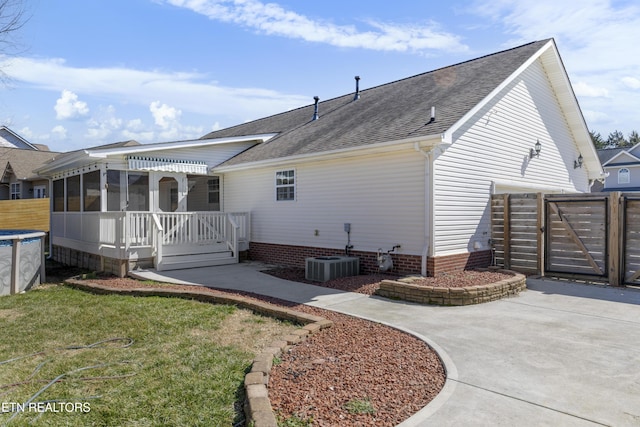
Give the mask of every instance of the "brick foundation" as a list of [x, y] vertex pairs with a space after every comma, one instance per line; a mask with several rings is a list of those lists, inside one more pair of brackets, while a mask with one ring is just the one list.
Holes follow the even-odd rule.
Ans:
[[[334, 249], [251, 242], [248, 254], [249, 259], [272, 264], [300, 267], [305, 268], [305, 258], [323, 256], [337, 256], [344, 255], [344, 251]], [[427, 261], [428, 276], [434, 276], [467, 269], [482, 268], [488, 267], [491, 262], [491, 251], [479, 251], [479, 252], [460, 254], [437, 257], [429, 257]], [[394, 272], [400, 274], [421, 274], [421, 255], [391, 254], [394, 265]], [[377, 252], [350, 251], [350, 255], [360, 258], [360, 274], [369, 274], [378, 272]]]
[[[242, 253], [241, 260], [246, 259], [260, 261], [271, 264], [301, 267], [305, 268], [305, 258], [311, 257], [344, 255], [344, 251], [335, 249], [251, 242], [247, 253]], [[153, 268], [153, 259], [129, 260], [121, 260], [83, 252], [68, 248], [54, 245], [52, 252], [52, 258], [61, 264], [83, 268], [93, 271], [102, 271], [122, 277], [126, 276], [127, 272], [137, 266], [144, 268]], [[427, 258], [427, 272], [429, 276], [436, 276], [457, 271], [488, 267], [491, 263], [491, 251], [480, 251], [476, 252]], [[395, 254], [391, 253], [394, 266], [393, 273], [402, 274], [421, 274], [421, 256], [417, 255]], [[360, 274], [378, 273], [377, 252], [351, 251], [350, 255], [360, 258]]]
[[492, 255], [490, 250], [433, 257], [428, 257], [427, 263], [428, 276], [436, 277], [448, 273], [473, 269], [486, 268], [491, 265]]

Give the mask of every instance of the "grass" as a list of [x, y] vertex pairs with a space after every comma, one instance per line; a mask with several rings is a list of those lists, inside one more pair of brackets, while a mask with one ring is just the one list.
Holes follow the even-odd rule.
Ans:
[[294, 414], [293, 416], [286, 418], [281, 418], [277, 420], [278, 427], [311, 427], [313, 424], [313, 420], [311, 417], [307, 418], [301, 417]]
[[370, 398], [367, 397], [362, 399], [355, 399], [350, 401], [345, 404], [345, 408], [349, 413], [354, 414], [375, 414], [375, 409], [372, 402], [371, 402]]
[[[58, 426], [117, 425], [140, 426], [190, 426], [233, 425], [242, 421], [243, 379], [256, 352], [255, 346], [247, 345], [261, 340], [265, 343], [291, 330], [293, 326], [226, 305], [214, 305], [178, 299], [91, 294], [61, 286], [47, 285], [19, 295], [0, 297], [0, 330], [4, 331], [0, 345], [0, 410], [0, 425], [15, 425]], [[16, 403], [48, 402], [53, 409], [65, 408], [60, 412], [9, 412]], [[82, 409], [67, 412], [75, 404]], [[61, 381], [50, 383], [59, 376]]]

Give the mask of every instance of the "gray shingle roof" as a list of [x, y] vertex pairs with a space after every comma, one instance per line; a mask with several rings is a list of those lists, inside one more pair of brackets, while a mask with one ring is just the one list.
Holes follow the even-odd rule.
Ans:
[[60, 154], [61, 153], [46, 151], [41, 151], [25, 149], [1, 147], [0, 150], [0, 176], [4, 175], [8, 167], [10, 166], [16, 178], [20, 180], [31, 179], [36, 177], [32, 171], [41, 166]]
[[626, 150], [623, 148], [611, 148], [609, 149], [601, 149], [597, 150], [598, 156], [602, 164], [606, 163], [608, 161], [616, 155], [621, 152]]
[[[365, 145], [442, 133], [453, 125], [550, 40], [542, 40], [447, 67], [360, 91], [361, 99], [354, 101], [354, 93], [319, 102], [319, 120], [313, 121], [314, 104], [290, 111], [209, 133], [201, 139], [274, 133], [279, 135], [244, 152], [225, 162], [223, 166], [357, 147]], [[436, 121], [429, 123], [432, 105], [436, 107]]]

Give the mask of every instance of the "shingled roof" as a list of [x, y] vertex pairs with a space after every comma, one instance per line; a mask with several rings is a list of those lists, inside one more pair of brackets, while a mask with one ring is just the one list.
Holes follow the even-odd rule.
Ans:
[[[277, 133], [277, 136], [244, 152], [225, 162], [222, 166], [230, 166], [244, 163], [351, 148], [390, 141], [397, 141], [409, 138], [440, 134], [448, 129], [479, 103], [550, 40], [542, 40], [404, 79], [360, 91], [360, 99], [354, 101], [354, 92], [319, 103], [319, 120], [312, 120], [315, 111], [313, 104], [290, 111], [209, 133], [203, 139], [271, 133]], [[430, 123], [431, 107], [436, 107], [436, 120]]]
[[36, 175], [32, 172], [39, 167], [61, 154], [60, 153], [48, 151], [41, 151], [16, 148], [0, 147], [0, 179], [5, 179], [5, 176], [9, 170], [20, 180], [36, 179]]

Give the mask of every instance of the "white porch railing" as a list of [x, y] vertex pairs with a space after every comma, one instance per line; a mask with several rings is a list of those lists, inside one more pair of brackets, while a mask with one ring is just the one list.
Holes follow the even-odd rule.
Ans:
[[52, 239], [62, 239], [66, 242], [77, 242], [80, 249], [90, 250], [94, 247], [97, 253], [102, 246], [125, 252], [121, 254], [125, 256], [132, 250], [139, 248], [150, 248], [155, 255], [164, 246], [182, 246], [224, 243], [237, 258], [239, 249], [249, 242], [250, 214], [246, 212], [192, 212], [170, 213], [135, 212], [53, 212], [52, 217]]

